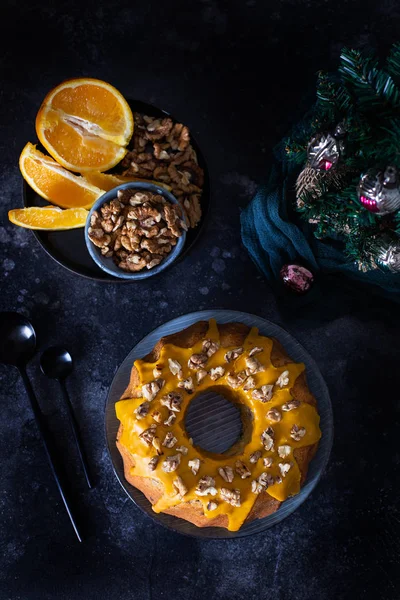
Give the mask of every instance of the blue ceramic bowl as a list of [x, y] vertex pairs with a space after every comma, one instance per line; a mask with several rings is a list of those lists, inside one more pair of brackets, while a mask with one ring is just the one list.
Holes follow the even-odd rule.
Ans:
[[[86, 223], [84, 232], [86, 245], [90, 255], [94, 261], [101, 269], [109, 274], [121, 279], [136, 280], [141, 280], [155, 275], [161, 272], [171, 265], [177, 258], [181, 252], [184, 246], [186, 238], [186, 232], [184, 231], [171, 251], [160, 264], [148, 270], [139, 271], [138, 273], [124, 271], [116, 266], [112, 258], [107, 258], [101, 254], [101, 250], [91, 242], [88, 235], [88, 230], [90, 226], [90, 220], [93, 212], [100, 209], [102, 205], [116, 198], [119, 190], [129, 189], [138, 190], [144, 190], [161, 195], [168, 201], [173, 204], [179, 204], [176, 198], [169, 192], [163, 188], [153, 184], [144, 182], [130, 182], [116, 187], [102, 195], [94, 204], [91, 209]], [[185, 216], [183, 214], [182, 218], [187, 223]]]

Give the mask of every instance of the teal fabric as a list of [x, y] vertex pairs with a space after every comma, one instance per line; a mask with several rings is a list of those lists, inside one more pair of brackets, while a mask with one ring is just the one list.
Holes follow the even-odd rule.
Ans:
[[241, 229], [243, 242], [252, 259], [273, 287], [280, 288], [279, 273], [281, 268], [285, 263], [298, 262], [307, 266], [316, 274], [341, 274], [361, 284], [370, 284], [371, 290], [399, 302], [400, 298], [400, 274], [394, 274], [381, 271], [360, 272], [355, 265], [348, 262], [338, 243], [330, 240], [320, 241], [314, 237], [311, 227], [301, 222], [291, 212], [289, 199], [294, 195], [289, 193], [293, 188], [296, 173], [288, 171], [286, 166], [278, 164], [271, 170], [269, 179], [265, 186], [261, 186], [247, 208], [241, 213]]

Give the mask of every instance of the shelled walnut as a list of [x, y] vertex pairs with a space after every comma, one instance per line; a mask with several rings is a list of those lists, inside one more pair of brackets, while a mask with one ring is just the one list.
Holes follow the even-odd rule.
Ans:
[[204, 171], [199, 167], [196, 153], [191, 143], [189, 129], [181, 123], [174, 123], [169, 117], [163, 118], [157, 118], [134, 113], [135, 129], [132, 139], [133, 149], [128, 151], [121, 165], [125, 168], [123, 175], [143, 178], [168, 184], [187, 216], [190, 227], [196, 227], [202, 215], [200, 200], [203, 191], [204, 181]]
[[230, 504], [235, 507], [240, 507], [241, 504], [240, 491], [241, 490], [237, 489], [232, 490], [225, 488], [221, 488], [220, 493], [221, 498], [226, 502]]
[[102, 205], [99, 211], [94, 211], [91, 217], [88, 235], [92, 243], [99, 248], [104, 256], [111, 257], [117, 266], [123, 270], [133, 272], [140, 271], [145, 268], [150, 269], [162, 262], [176, 244], [178, 239], [187, 228], [182, 216], [182, 210], [178, 205], [169, 203], [162, 195], [146, 191], [136, 191], [132, 189], [118, 191], [117, 198]]

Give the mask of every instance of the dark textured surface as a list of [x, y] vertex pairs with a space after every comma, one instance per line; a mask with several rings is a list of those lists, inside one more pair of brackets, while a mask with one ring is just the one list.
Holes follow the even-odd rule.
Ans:
[[[399, 33], [400, 13], [398, 2], [324, 2], [308, 0], [195, 2], [47, 2], [3, 2], [1, 18], [1, 140], [1, 309], [19, 309], [36, 324], [41, 348], [56, 342], [68, 346], [76, 360], [76, 369], [68, 384], [85, 437], [98, 485], [90, 494], [86, 491], [56, 385], [39, 374], [37, 359], [29, 367], [34, 386], [63, 450], [87, 532], [87, 541], [77, 544], [51, 478], [22, 386], [15, 371], [0, 367], [2, 406], [1, 457], [0, 598], [14, 600], [147, 598], [266, 598], [306, 600], [369, 598], [388, 600], [399, 598], [399, 580], [394, 568], [399, 556], [398, 471], [398, 344], [400, 329], [398, 306], [344, 286], [340, 280], [322, 282], [319, 299], [307, 306], [295, 303], [287, 311], [276, 301], [239, 244], [239, 215], [264, 175], [272, 146], [295, 120], [317, 69], [334, 67], [341, 45], [364, 46], [372, 44], [383, 54]], [[108, 385], [118, 364], [143, 335], [166, 320], [190, 310], [222, 306], [257, 313], [286, 327], [317, 360], [330, 388], [335, 415], [336, 436], [329, 468], [314, 493], [295, 514], [265, 534], [232, 542], [198, 541], [171, 533], [152, 523], [129, 502], [113, 475], [104, 440], [104, 404]], [[134, 285], [101, 285], [75, 277], [55, 264], [43, 253], [29, 232], [8, 225], [5, 210], [21, 205], [21, 180], [16, 162], [23, 145], [34, 138], [34, 116], [45, 93], [63, 79], [83, 74], [108, 80], [128, 96], [150, 101], [174, 113], [194, 131], [210, 166], [214, 206], [206, 232], [184, 261], [157, 279]]]

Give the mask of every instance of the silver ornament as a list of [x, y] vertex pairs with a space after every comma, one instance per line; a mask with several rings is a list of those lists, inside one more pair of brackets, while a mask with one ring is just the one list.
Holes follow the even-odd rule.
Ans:
[[394, 212], [400, 209], [400, 200], [399, 173], [396, 167], [392, 166], [387, 166], [385, 170], [375, 169], [371, 169], [366, 173], [361, 176], [357, 190], [358, 197], [362, 205], [371, 212], [381, 215], [386, 215]]
[[339, 123], [332, 133], [319, 133], [313, 136], [308, 144], [307, 153], [310, 167], [318, 171], [328, 171], [338, 164], [338, 162], [345, 149], [344, 139], [346, 132], [345, 127], [343, 123]]
[[385, 234], [376, 237], [374, 243], [374, 260], [378, 268], [395, 273], [400, 272], [400, 239], [387, 234]]

